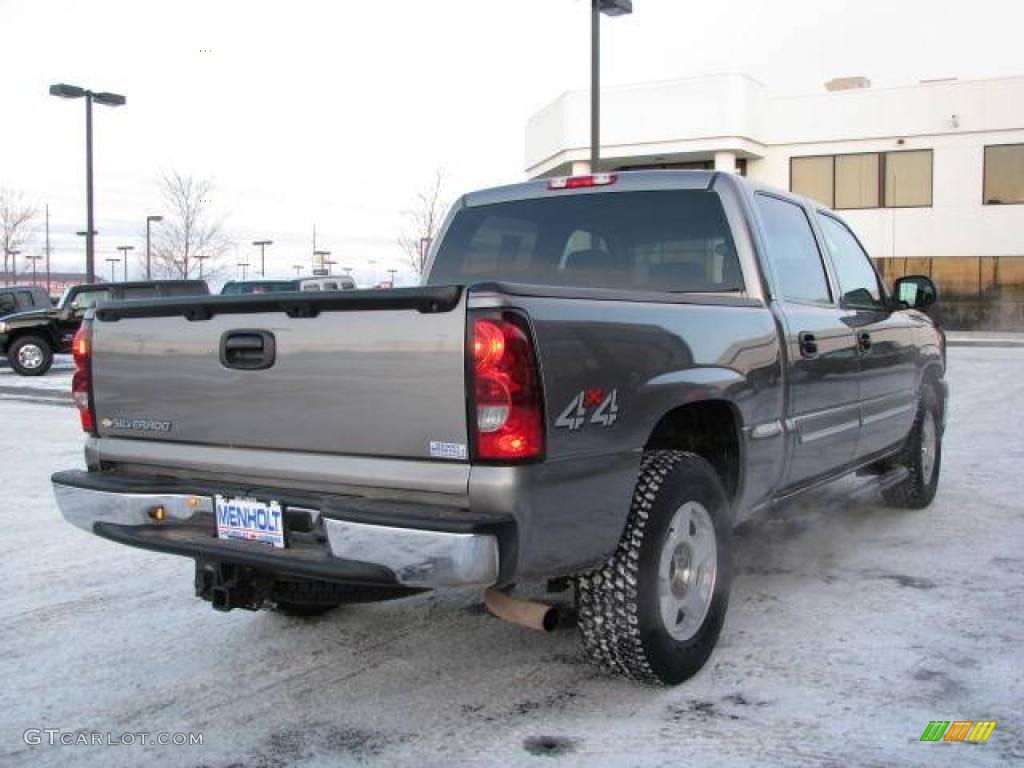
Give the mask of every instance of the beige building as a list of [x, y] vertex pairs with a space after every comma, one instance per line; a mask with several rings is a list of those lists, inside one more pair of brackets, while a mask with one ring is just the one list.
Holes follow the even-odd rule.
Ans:
[[[780, 96], [748, 76], [725, 76], [647, 83], [607, 89], [602, 94], [602, 169], [711, 168], [744, 174], [759, 181], [809, 196], [843, 213], [888, 278], [909, 273], [931, 274], [941, 288], [944, 320], [951, 327], [1024, 328], [1024, 76], [968, 81], [944, 80], [891, 88], [873, 88], [864, 77], [832, 81], [817, 94]], [[564, 93], [529, 119], [526, 131], [526, 171], [532, 177], [585, 172], [589, 153], [589, 92]]]

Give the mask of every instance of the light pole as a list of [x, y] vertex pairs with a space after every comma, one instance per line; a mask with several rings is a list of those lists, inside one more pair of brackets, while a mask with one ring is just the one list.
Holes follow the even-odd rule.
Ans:
[[300, 276], [303, 265], [300, 264], [296, 264], [292, 266], [295, 270], [297, 278]]
[[600, 13], [613, 17], [632, 13], [632, 0], [591, 0], [591, 132], [590, 173], [599, 173], [600, 137]]
[[332, 275], [332, 269], [333, 265], [337, 263], [335, 260], [325, 259], [324, 262], [327, 268], [328, 275]]
[[33, 285], [37, 285], [37, 263], [40, 259], [44, 258], [43, 255], [37, 254], [35, 255], [26, 255], [26, 259], [32, 261], [32, 281]]
[[262, 240], [258, 241], [253, 241], [252, 245], [260, 247], [261, 255], [261, 277], [265, 277], [265, 247], [273, 244], [273, 240]]
[[244, 282], [247, 278], [247, 270], [249, 266], [250, 266], [248, 262], [238, 262], [237, 265], [242, 271], [242, 276], [241, 278]]
[[116, 257], [110, 257], [105, 260], [110, 264], [111, 278], [110, 282], [112, 283], [115, 282], [115, 265], [120, 262], [120, 259]]
[[17, 285], [16, 256], [22, 252], [19, 250], [10, 249], [6, 251], [11, 260], [11, 276], [13, 285]]
[[122, 95], [106, 92], [97, 93], [80, 87], [61, 83], [50, 86], [49, 93], [54, 96], [69, 99], [85, 98], [86, 112], [86, 195], [87, 201], [86, 270], [86, 281], [90, 283], [94, 282], [94, 239], [93, 172], [92, 111], [93, 102], [114, 107], [126, 104], [126, 98]]
[[395, 276], [397, 272], [397, 269], [391, 268], [386, 271], [391, 275], [391, 287], [394, 288], [395, 286]]
[[198, 254], [193, 257], [199, 264], [199, 272], [198, 279], [201, 280], [203, 279], [203, 262], [210, 257], [207, 255], [202, 255]]
[[[89, 236], [89, 232], [82, 230], [84, 231], [77, 231], [76, 235], [80, 237], [85, 237], [88, 243], [89, 239], [91, 239]], [[90, 277], [89, 275], [86, 275], [86, 282], [94, 282], [94, 277]], [[99, 233], [95, 230], [91, 230], [92, 237], [94, 237]]]
[[151, 223], [163, 221], [163, 217], [159, 215], [149, 215], [146, 219], [146, 279], [151, 281], [151, 230], [150, 232]]
[[122, 252], [122, 257], [124, 261], [124, 281], [127, 282], [128, 260], [128, 251], [134, 250], [134, 246], [128, 245], [123, 245], [121, 246], [117, 246], [117, 249]]

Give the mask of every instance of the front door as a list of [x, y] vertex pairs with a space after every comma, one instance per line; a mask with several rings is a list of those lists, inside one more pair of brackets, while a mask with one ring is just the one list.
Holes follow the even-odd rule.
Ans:
[[859, 396], [861, 404], [861, 427], [856, 453], [857, 458], [863, 458], [901, 443], [911, 428], [916, 408], [917, 364], [914, 331], [917, 322], [910, 312], [892, 309], [888, 304], [878, 275], [871, 261], [857, 239], [842, 221], [822, 212], [818, 217], [818, 222], [832, 262], [841, 295], [841, 305], [851, 314], [849, 322], [856, 336], [860, 363]]

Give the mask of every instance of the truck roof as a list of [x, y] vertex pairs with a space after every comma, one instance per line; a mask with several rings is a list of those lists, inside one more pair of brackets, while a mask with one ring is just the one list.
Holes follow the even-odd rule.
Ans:
[[687, 190], [710, 189], [717, 184], [730, 184], [736, 189], [742, 189], [750, 193], [756, 191], [764, 191], [825, 210], [821, 204], [785, 190], [769, 186], [733, 173], [709, 170], [644, 170], [640, 171], [611, 171], [615, 178], [612, 183], [565, 190], [553, 190], [550, 186], [552, 180], [566, 177], [544, 177], [520, 183], [488, 188], [467, 193], [461, 200], [464, 206], [471, 207], [563, 194], [593, 194], [632, 191]]

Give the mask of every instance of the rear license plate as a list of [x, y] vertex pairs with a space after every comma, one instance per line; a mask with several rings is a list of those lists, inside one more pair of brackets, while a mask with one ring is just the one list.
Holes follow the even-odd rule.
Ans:
[[269, 544], [276, 548], [284, 548], [284, 520], [281, 504], [275, 501], [265, 502], [247, 498], [229, 498], [217, 495], [215, 501], [218, 539], [240, 539]]

